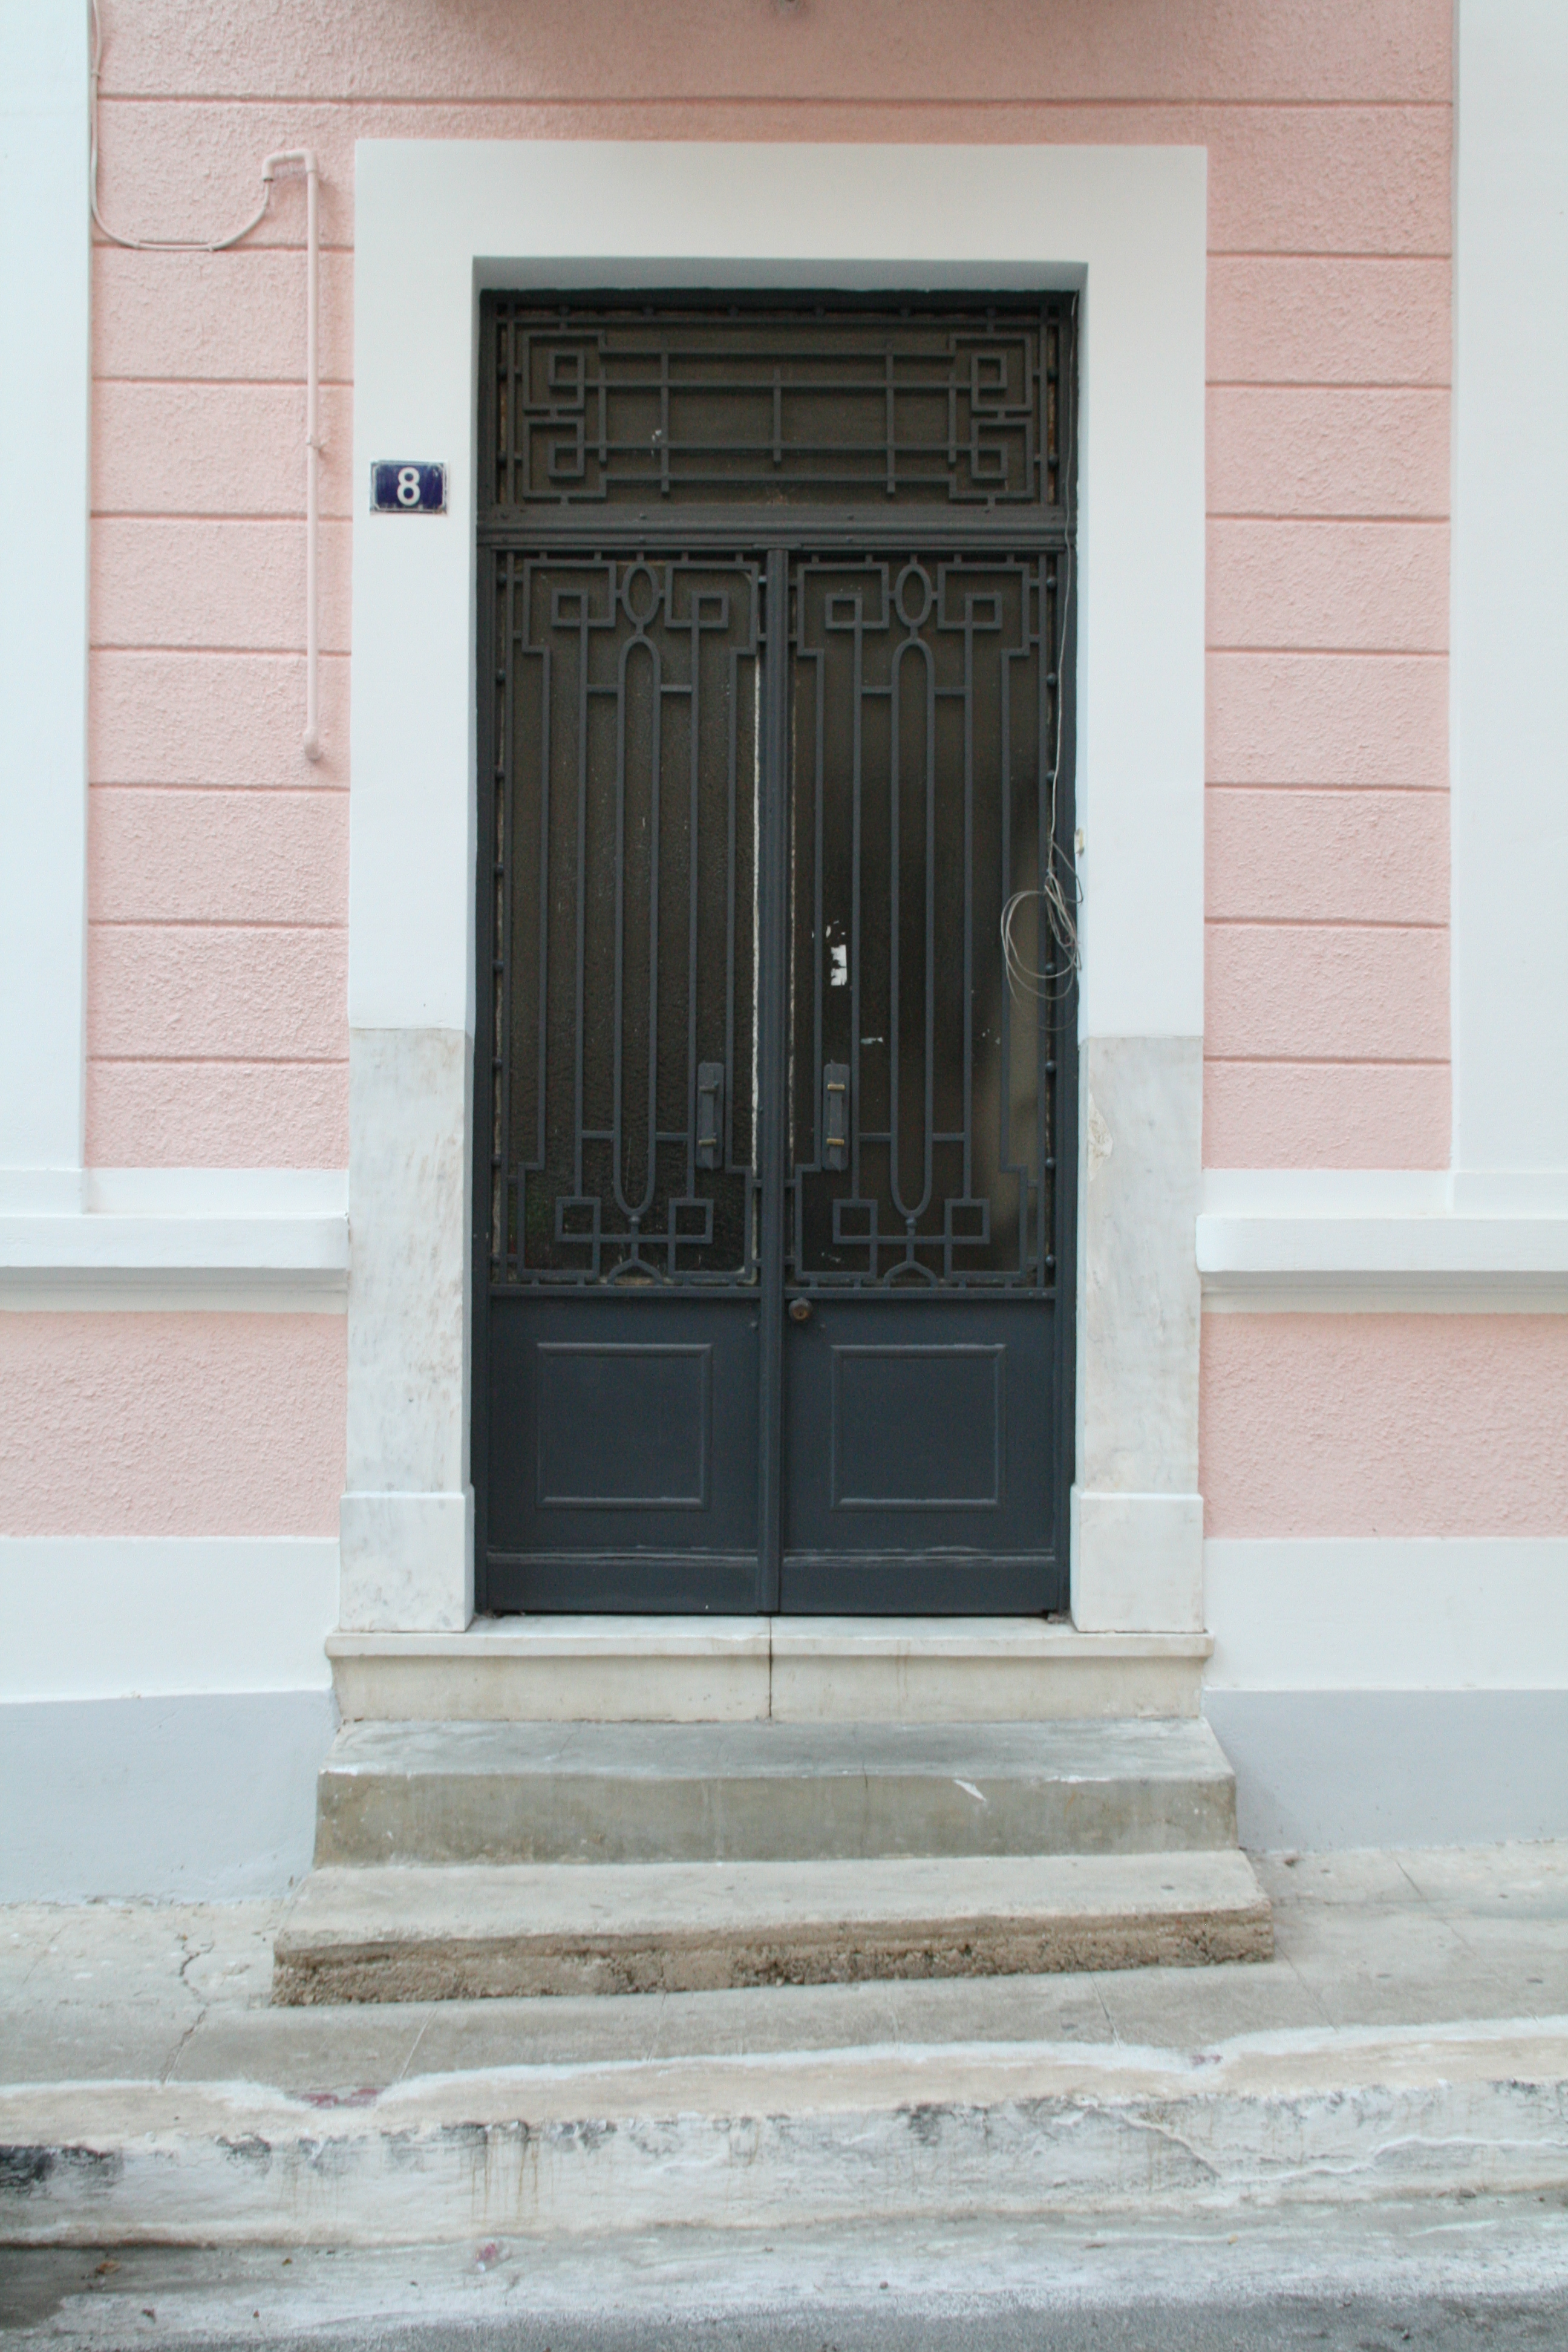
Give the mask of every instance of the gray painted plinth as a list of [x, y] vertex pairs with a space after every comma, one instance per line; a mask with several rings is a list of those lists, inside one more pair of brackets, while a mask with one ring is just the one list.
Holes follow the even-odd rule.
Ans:
[[306, 1883], [275, 1938], [273, 2000], [280, 2004], [709, 1990], [731, 1987], [1015, 1974], [1267, 1958], [1272, 1949], [1271, 1909], [1245, 1855], [1235, 1850], [1152, 1856], [909, 1857], [889, 1861], [317, 1869]]
[[1448, 1845], [1568, 1837], [1568, 1691], [1210, 1691], [1205, 1693], [1204, 1708], [1236, 1770], [1240, 1837], [1252, 1851]]
[[309, 1870], [316, 1779], [338, 1719], [332, 1693], [326, 1690], [5, 1704], [0, 1715], [0, 1900], [164, 1897], [231, 1897], [284, 1892]]
[[1233, 1775], [1213, 1733], [1202, 1720], [952, 1725], [353, 1724], [340, 1731], [320, 1778], [317, 1864], [754, 1862], [928, 1855], [1117, 1853], [1234, 1847], [1237, 1836]]

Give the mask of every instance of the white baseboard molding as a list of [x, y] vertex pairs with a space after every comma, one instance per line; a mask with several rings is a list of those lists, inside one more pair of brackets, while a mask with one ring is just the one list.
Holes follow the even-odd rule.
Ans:
[[339, 1546], [333, 1538], [0, 1538], [0, 1702], [58, 1702], [290, 1690], [329, 1692], [331, 1679], [325, 1644], [338, 1614]]
[[1568, 1538], [1499, 1538], [1208, 1539], [1205, 1545], [1205, 1602], [1215, 1647], [1204, 1678], [1210, 1690], [1568, 1689]]

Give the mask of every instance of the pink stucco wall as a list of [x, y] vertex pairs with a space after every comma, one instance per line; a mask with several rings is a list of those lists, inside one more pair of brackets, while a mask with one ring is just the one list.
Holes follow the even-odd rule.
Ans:
[[47, 1313], [0, 1314], [0, 1535], [335, 1536], [343, 1478], [345, 1325], [342, 1316], [168, 1312]]
[[1561, 1315], [1258, 1314], [1209, 1314], [1204, 1323], [1200, 1418], [1206, 1532], [1213, 1536], [1559, 1536], [1568, 1529], [1568, 1318]]
[[1206, 1157], [1216, 1165], [1436, 1165], [1447, 1156], [1447, 937], [1438, 799], [1446, 786], [1450, 14], [1444, 0], [380, 0], [351, 9], [105, 0], [102, 199], [110, 220], [142, 235], [192, 235], [244, 218], [268, 147], [313, 142], [323, 160], [325, 761], [312, 771], [299, 754], [301, 195], [280, 186], [271, 219], [243, 250], [207, 259], [97, 251], [89, 1150], [95, 1162], [342, 1164], [344, 1159], [343, 869], [353, 142], [358, 136], [816, 138], [1198, 142], [1209, 150], [1211, 943]]
[[[353, 153], [356, 137], [616, 137], [1202, 143], [1209, 156], [1208, 982], [1205, 1160], [1219, 1167], [1442, 1166], [1448, 1153], [1447, 673], [1451, 89], [1450, 0], [105, 0], [101, 202], [113, 223], [144, 236], [212, 234], [246, 216], [268, 149], [313, 143], [323, 161], [323, 761], [301, 758], [302, 194], [280, 183], [270, 220], [243, 249], [206, 259], [96, 249], [88, 1147], [94, 1163], [342, 1166], [346, 1159], [345, 972]], [[1483, 1523], [1489, 1461], [1473, 1399], [1490, 1382], [1488, 1430], [1521, 1479], [1519, 1529], [1566, 1523], [1562, 1463], [1538, 1403], [1556, 1330], [1526, 1318], [1210, 1317], [1204, 1370], [1204, 1481], [1214, 1533], [1457, 1530]], [[342, 1470], [342, 1324], [332, 1318], [109, 1317], [106, 1349], [73, 1318], [48, 1319], [58, 1364], [37, 1393], [0, 1357], [0, 1394], [25, 1401], [10, 1440], [51, 1456], [22, 1479], [28, 1525], [325, 1528]], [[46, 1442], [41, 1397], [75, 1411], [86, 1373], [116, 1435], [102, 1462]], [[142, 1423], [150, 1379], [174, 1404]]]

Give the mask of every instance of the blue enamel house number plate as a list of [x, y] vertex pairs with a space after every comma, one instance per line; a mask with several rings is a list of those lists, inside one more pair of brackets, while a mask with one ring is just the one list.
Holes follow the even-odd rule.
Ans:
[[447, 505], [445, 465], [395, 461], [374, 461], [372, 468], [372, 511], [379, 513], [445, 513]]

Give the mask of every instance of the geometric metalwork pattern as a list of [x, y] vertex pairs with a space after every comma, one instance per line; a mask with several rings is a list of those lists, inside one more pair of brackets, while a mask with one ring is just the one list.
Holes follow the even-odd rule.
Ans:
[[1066, 554], [806, 557], [793, 565], [790, 1084], [792, 1199], [785, 1261], [791, 1288], [1048, 1289], [1054, 1280], [1051, 1205], [1055, 1011], [1048, 991], [1010, 986], [1001, 936], [1003, 910], [1021, 892], [1011, 929], [1018, 961], [1033, 972], [1046, 968], [1037, 892], [1049, 864]]
[[[498, 1286], [754, 1288], [763, 1271], [765, 1187], [782, 1188], [782, 1281], [790, 1291], [1050, 1293], [1055, 1290], [1057, 1045], [1069, 1014], [1037, 980], [1054, 971], [1040, 889], [1070, 866], [1070, 783], [1058, 793], [1071, 558], [1072, 298], [1048, 295], [973, 303], [688, 299], [584, 303], [488, 297], [482, 540], [490, 646], [489, 1038], [489, 1274]], [[773, 697], [784, 708], [782, 830], [770, 835], [763, 798]], [[765, 1031], [784, 1118], [773, 1176], [759, 1163]]]
[[588, 307], [501, 296], [494, 299], [493, 446], [488, 454], [496, 510], [638, 507], [645, 510], [690, 506], [921, 506], [975, 513], [1060, 508], [1064, 501], [1065, 405], [1062, 394], [1070, 297], [1047, 296], [963, 307], [903, 303], [880, 309], [819, 299], [798, 304]]
[[489, 1023], [492, 1060], [491, 1280], [504, 1284], [744, 1283], [755, 1280], [756, 856], [761, 572], [748, 559], [498, 554], [490, 555], [494, 604], [493, 954]]
[[1063, 551], [796, 556], [789, 565], [788, 620], [765, 614], [760, 557], [492, 553], [495, 653], [490, 1278], [500, 1285], [750, 1286], [758, 1274], [759, 778], [763, 646], [770, 626], [787, 625], [789, 714], [784, 1280], [791, 1289], [1050, 1290], [1056, 1008], [1008, 983], [1001, 912], [1016, 897], [1012, 945], [1026, 969], [1045, 966], [1036, 892], [1049, 864], [1067, 557]]

